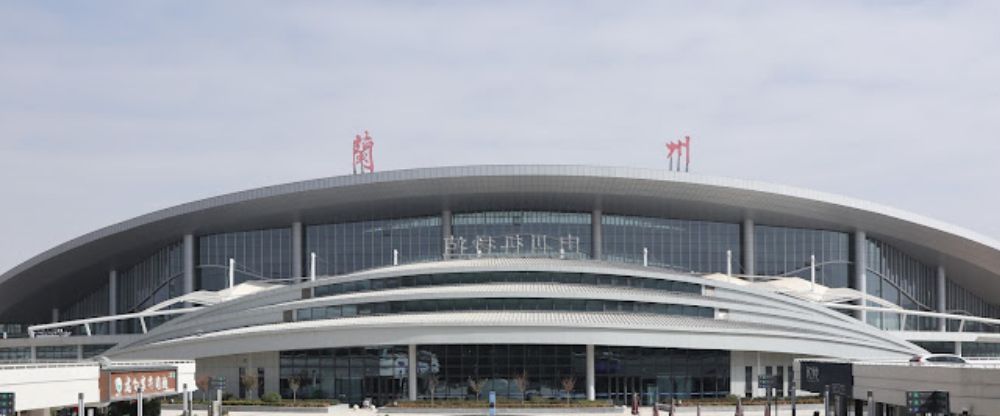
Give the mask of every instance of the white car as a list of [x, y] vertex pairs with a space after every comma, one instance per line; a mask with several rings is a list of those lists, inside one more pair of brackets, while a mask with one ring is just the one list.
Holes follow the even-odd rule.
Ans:
[[921, 364], [924, 363], [947, 364], [968, 364], [967, 360], [960, 356], [951, 354], [930, 354], [926, 355], [918, 355], [910, 359], [910, 363], [917, 363]]

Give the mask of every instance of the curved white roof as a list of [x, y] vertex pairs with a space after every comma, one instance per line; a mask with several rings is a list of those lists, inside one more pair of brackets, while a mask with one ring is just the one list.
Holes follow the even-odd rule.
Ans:
[[578, 166], [495, 165], [413, 169], [317, 179], [238, 192], [184, 204], [147, 214], [89, 233], [52, 248], [0, 275], [0, 316], [45, 316], [44, 306], [32, 300], [41, 293], [60, 301], [68, 301], [82, 289], [106, 281], [107, 270], [128, 267], [163, 245], [179, 241], [186, 232], [199, 234], [290, 225], [294, 221], [317, 223], [352, 220], [377, 216], [430, 215], [442, 210], [523, 209], [580, 210], [599, 209], [609, 213], [739, 222], [748, 217], [759, 224], [852, 231], [860, 230], [900, 248], [929, 265], [945, 265], [950, 278], [985, 297], [1000, 300], [1000, 242], [968, 230], [908, 212], [865, 201], [791, 187], [758, 182], [649, 169]]

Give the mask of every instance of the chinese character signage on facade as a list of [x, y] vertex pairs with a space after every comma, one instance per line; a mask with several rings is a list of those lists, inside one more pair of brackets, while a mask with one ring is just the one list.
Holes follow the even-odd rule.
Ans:
[[446, 258], [491, 257], [540, 257], [579, 258], [582, 254], [580, 250], [580, 236], [568, 235], [556, 237], [540, 234], [513, 234], [500, 236], [478, 235], [471, 239], [460, 236], [450, 236], [444, 239], [445, 253]]
[[368, 131], [364, 130], [364, 136], [356, 135], [353, 144], [353, 164], [352, 169], [355, 174], [368, 172], [369, 173], [374, 172], [373, 151], [374, 142]]
[[[668, 151], [667, 157], [669, 162], [670, 170], [681, 171], [682, 163], [683, 161], [683, 171], [689, 171], [690, 157], [690, 137], [686, 136], [684, 140], [679, 140], [675, 142], [669, 142], [665, 144]], [[676, 154], [677, 158], [676, 169], [674, 163], [674, 156]]]
[[140, 390], [143, 395], [148, 397], [177, 392], [177, 383], [176, 370], [110, 370], [102, 372], [100, 385], [101, 395], [101, 401], [106, 402], [137, 399]]

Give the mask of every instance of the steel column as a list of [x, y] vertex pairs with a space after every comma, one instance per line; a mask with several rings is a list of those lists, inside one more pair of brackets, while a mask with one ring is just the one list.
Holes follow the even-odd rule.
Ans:
[[593, 259], [598, 260], [602, 259], [602, 212], [599, 208], [592, 211], [592, 231], [591, 239], [592, 251], [591, 255]]
[[413, 401], [417, 401], [417, 392], [418, 383], [417, 376], [417, 358], [418, 360], [417, 347], [415, 344], [409, 344], [408, 353], [408, 390], [409, 400]]
[[742, 239], [742, 264], [743, 262], [742, 274], [747, 275], [755, 275], [754, 248], [754, 220], [747, 218], [743, 222], [743, 226], [741, 227]]
[[185, 295], [194, 291], [195, 271], [195, 240], [193, 234], [185, 234], [183, 238], [183, 292]]
[[[938, 266], [937, 271], [937, 288], [936, 299], [937, 303], [936, 307], [938, 312], [943, 313], [947, 313], [947, 282], [946, 269], [942, 266]], [[945, 318], [941, 318], [938, 323], [938, 327], [939, 331], [947, 331], [947, 321]]]
[[300, 222], [294, 222], [291, 227], [292, 233], [292, 277], [297, 278], [306, 277], [303, 273], [303, 264], [305, 260], [303, 249], [303, 224]]
[[587, 400], [591, 401], [596, 400], [595, 378], [595, 346], [589, 343], [586, 347], [586, 388]]
[[[108, 311], [108, 315], [112, 316], [117, 314], [117, 270], [110, 270], [108, 280], [109, 296]], [[117, 331], [117, 322], [108, 322], [109, 330], [109, 334], [114, 335]]]
[[[854, 254], [853, 258], [854, 274], [854, 288], [861, 293], [861, 306], [867, 306], [867, 280], [866, 276], [867, 256], [867, 239], [866, 232], [859, 230], [854, 233]], [[857, 319], [867, 323], [867, 314], [865, 310], [859, 310], [855, 315]]]
[[445, 242], [452, 234], [452, 212], [449, 210], [443, 210], [441, 214], [442, 238], [441, 245], [442, 243], [442, 252], [444, 256], [448, 255], [447, 251], [447, 247]]

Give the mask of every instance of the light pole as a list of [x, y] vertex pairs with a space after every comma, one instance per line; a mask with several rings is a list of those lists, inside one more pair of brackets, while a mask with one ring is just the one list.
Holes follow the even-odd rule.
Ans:
[[143, 416], [143, 387], [139, 386], [136, 390], [138, 394], [137, 401], [137, 416]]

